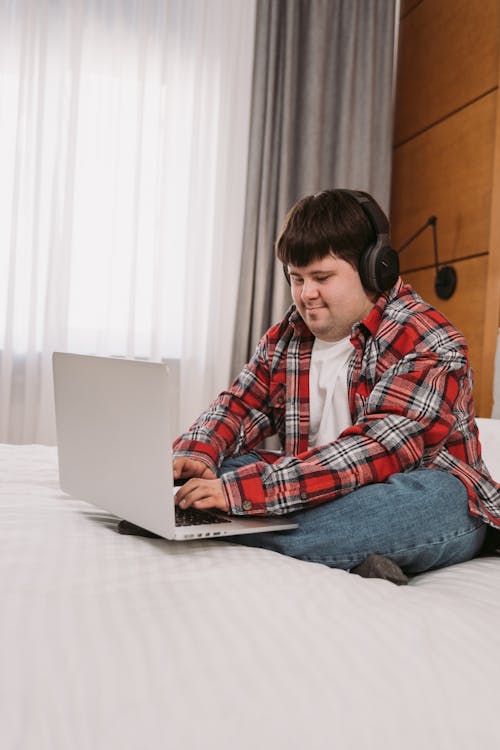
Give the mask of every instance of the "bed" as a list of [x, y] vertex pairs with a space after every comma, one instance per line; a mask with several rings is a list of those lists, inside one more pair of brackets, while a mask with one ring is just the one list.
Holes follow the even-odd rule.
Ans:
[[[292, 560], [272, 552], [217, 541], [173, 542], [119, 535], [116, 520], [107, 513], [63, 494], [58, 485], [55, 447], [1, 445], [0, 450], [0, 594], [1, 600], [0, 637], [0, 747], [4, 750], [138, 750], [163, 747], [178, 750], [247, 748], [363, 750], [367, 748], [453, 750], [500, 747], [498, 704], [500, 653], [500, 557], [485, 557], [413, 578], [408, 587], [397, 587], [385, 581], [365, 579], [319, 565]], [[500, 420], [478, 420], [487, 463], [494, 476], [500, 477]]]

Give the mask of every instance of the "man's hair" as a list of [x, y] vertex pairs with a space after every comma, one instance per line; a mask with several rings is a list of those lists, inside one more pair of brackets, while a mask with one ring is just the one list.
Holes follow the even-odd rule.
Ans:
[[376, 231], [362, 207], [354, 197], [339, 190], [332, 189], [323, 191], [303, 198], [294, 205], [286, 216], [275, 245], [276, 255], [286, 268], [289, 264], [298, 267], [306, 266], [312, 261], [321, 259], [331, 253], [349, 263], [357, 270], [360, 257], [365, 250], [376, 241]]

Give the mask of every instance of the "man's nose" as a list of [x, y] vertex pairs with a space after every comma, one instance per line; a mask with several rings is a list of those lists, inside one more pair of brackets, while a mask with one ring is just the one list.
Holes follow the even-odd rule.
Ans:
[[316, 281], [312, 279], [304, 280], [302, 290], [302, 298], [305, 300], [317, 297], [318, 291], [318, 286]]

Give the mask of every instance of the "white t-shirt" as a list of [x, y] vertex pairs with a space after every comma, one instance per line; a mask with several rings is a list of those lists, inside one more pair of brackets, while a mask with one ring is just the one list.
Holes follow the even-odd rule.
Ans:
[[344, 429], [352, 424], [349, 406], [347, 381], [348, 363], [354, 348], [350, 342], [351, 338], [347, 337], [337, 342], [327, 342], [316, 338], [313, 345], [309, 377], [310, 407], [309, 448], [325, 445], [335, 440]]

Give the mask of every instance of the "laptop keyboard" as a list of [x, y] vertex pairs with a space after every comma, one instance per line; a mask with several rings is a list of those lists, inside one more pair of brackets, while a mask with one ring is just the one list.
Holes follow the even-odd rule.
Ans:
[[218, 523], [230, 523], [230, 520], [222, 517], [217, 516], [211, 513], [195, 509], [194, 508], [182, 509], [175, 505], [175, 522], [176, 526], [187, 526]]

